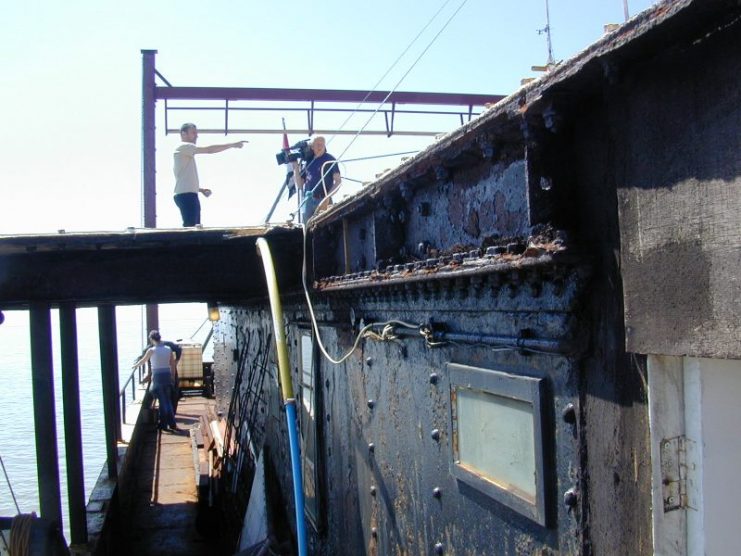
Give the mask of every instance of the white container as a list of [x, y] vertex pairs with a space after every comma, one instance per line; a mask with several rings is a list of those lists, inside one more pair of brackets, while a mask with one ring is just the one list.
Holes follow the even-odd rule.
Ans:
[[180, 381], [185, 380], [194, 380], [192, 379], [203, 380], [202, 345], [199, 343], [189, 343], [177, 342], [182, 349], [182, 354], [178, 364], [178, 376]]

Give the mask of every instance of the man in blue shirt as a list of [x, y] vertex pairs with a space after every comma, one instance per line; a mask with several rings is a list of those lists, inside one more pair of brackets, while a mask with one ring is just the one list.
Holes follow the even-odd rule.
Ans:
[[341, 179], [339, 167], [335, 158], [326, 151], [326, 142], [324, 136], [316, 136], [310, 144], [315, 158], [308, 162], [303, 170], [299, 171], [298, 161], [293, 161], [294, 173], [294, 179], [302, 199], [301, 220], [305, 224], [317, 210], [324, 210], [331, 202], [330, 196], [338, 189]]

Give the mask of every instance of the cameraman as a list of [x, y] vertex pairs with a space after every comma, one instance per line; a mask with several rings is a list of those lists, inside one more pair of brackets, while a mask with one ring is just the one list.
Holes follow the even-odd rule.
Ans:
[[294, 179], [303, 203], [301, 209], [302, 222], [306, 224], [316, 210], [324, 210], [331, 202], [330, 195], [336, 191], [341, 182], [340, 172], [336, 159], [326, 151], [326, 142], [324, 136], [316, 136], [310, 144], [314, 156], [301, 172], [297, 161], [293, 161]]

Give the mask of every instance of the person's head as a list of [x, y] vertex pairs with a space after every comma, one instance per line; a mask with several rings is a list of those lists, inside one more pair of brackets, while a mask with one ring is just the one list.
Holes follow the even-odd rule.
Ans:
[[196, 143], [198, 136], [197, 126], [193, 123], [184, 123], [181, 127], [180, 132], [182, 142]]
[[151, 330], [148, 336], [150, 343], [155, 344], [160, 342], [161, 341], [161, 337], [160, 333], [156, 330]]
[[311, 147], [315, 157], [322, 156], [326, 151], [326, 144], [325, 137], [321, 136], [316, 136], [311, 142]]

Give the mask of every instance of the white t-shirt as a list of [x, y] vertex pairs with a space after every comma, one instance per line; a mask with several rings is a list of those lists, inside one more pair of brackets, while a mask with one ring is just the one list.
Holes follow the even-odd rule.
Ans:
[[152, 369], [156, 369], [165, 368], [169, 369], [172, 351], [168, 346], [162, 345], [157, 345], [150, 348]]
[[199, 189], [199, 179], [194, 156], [197, 146], [192, 143], [182, 143], [174, 150], [174, 165], [173, 169], [176, 180], [174, 194], [188, 193], [198, 193]]

